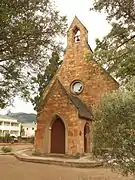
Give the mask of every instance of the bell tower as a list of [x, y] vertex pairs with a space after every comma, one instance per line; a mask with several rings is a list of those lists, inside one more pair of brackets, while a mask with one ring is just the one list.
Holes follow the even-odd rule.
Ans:
[[82, 47], [86, 46], [87, 43], [88, 45], [88, 32], [84, 25], [81, 23], [79, 19], [75, 16], [74, 20], [73, 21], [68, 30], [67, 35], [67, 48], [71, 48], [76, 46], [80, 46]]

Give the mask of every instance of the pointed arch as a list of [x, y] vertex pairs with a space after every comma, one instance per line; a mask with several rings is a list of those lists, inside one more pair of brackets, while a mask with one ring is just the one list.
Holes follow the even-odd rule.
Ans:
[[84, 153], [88, 153], [90, 150], [90, 129], [89, 124], [90, 123], [86, 122], [84, 128]]
[[80, 30], [76, 25], [73, 29], [73, 34], [74, 42], [77, 42], [81, 40], [81, 36], [80, 38], [81, 35]]
[[51, 148], [50, 152], [52, 153], [65, 154], [65, 145], [66, 139], [65, 141], [66, 135], [65, 125], [62, 119], [57, 115], [55, 115], [51, 123]]

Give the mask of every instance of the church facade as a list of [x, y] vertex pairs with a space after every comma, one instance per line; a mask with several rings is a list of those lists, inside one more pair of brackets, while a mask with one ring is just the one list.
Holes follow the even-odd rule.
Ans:
[[87, 30], [77, 17], [75, 17], [67, 33], [67, 46], [63, 62], [61, 66], [52, 80], [46, 89], [43, 95], [42, 101], [37, 116], [37, 129], [35, 141], [35, 150], [42, 154], [48, 154], [52, 153], [57, 154], [64, 154], [74, 156], [78, 154], [83, 155], [81, 154], [92, 152], [92, 122], [94, 118], [92, 112], [93, 107], [99, 104], [101, 98], [105, 93], [109, 92], [118, 88], [118, 84], [96, 61], [92, 60], [88, 60], [88, 55], [92, 53], [91, 49], [88, 44], [88, 32]]

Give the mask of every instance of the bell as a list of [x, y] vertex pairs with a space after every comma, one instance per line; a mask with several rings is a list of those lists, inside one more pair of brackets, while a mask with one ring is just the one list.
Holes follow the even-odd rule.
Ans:
[[77, 41], [80, 41], [80, 39], [78, 35], [77, 37]]
[[81, 41], [80, 40], [80, 36], [77, 36], [76, 34], [75, 38], [75, 42]]

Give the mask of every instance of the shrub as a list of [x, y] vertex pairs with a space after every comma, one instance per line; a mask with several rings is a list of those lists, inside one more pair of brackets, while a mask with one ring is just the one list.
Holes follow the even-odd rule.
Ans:
[[35, 137], [33, 135], [31, 138], [30, 136], [29, 142], [33, 144], [34, 144]]
[[12, 137], [10, 137], [10, 133], [9, 135], [7, 132], [3, 138], [3, 143], [10, 143], [12, 139]]
[[4, 146], [0, 149], [5, 153], [7, 153], [12, 151], [12, 148], [7, 146]]
[[100, 104], [98, 108], [94, 110], [94, 128], [93, 126], [94, 132], [93, 137], [94, 150], [94, 154], [99, 155], [101, 155], [106, 158], [110, 157], [113, 159], [112, 164], [112, 166], [118, 168], [126, 175], [135, 173], [135, 133], [134, 135], [135, 129], [135, 78], [133, 78], [126, 86], [113, 92], [110, 94], [105, 95], [102, 99]]

